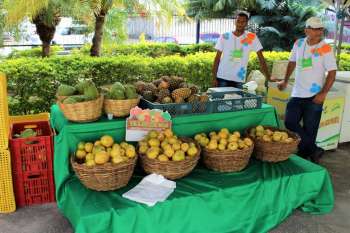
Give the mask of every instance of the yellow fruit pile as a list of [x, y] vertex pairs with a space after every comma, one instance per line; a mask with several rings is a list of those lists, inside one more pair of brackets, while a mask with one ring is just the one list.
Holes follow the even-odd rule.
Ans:
[[251, 128], [249, 133], [250, 137], [267, 142], [277, 142], [290, 143], [294, 141], [294, 139], [287, 134], [289, 133], [282, 131], [277, 131], [279, 130], [274, 131], [270, 129], [266, 128], [266, 130], [263, 126], [259, 125], [254, 128]]
[[75, 154], [78, 161], [83, 162], [87, 166], [92, 167], [96, 165], [102, 165], [108, 162], [115, 164], [117, 164], [125, 161], [136, 156], [136, 151], [134, 146], [125, 142], [121, 142], [120, 144], [115, 143], [112, 137], [108, 135], [104, 135], [98, 140], [93, 143], [91, 142], [80, 142], [77, 146], [76, 154]]
[[234, 151], [247, 148], [253, 145], [252, 139], [248, 138], [241, 138], [240, 132], [236, 131], [232, 133], [231, 134], [227, 128], [223, 128], [218, 132], [210, 132], [208, 137], [205, 133], [197, 134], [194, 139], [203, 147], [204, 147], [209, 150], [230, 151]]
[[195, 143], [191, 142], [189, 143], [181, 141], [170, 129], [166, 129], [166, 130], [158, 132], [159, 131], [150, 131], [144, 139], [139, 142], [139, 153], [145, 155], [151, 159], [157, 159], [160, 161], [180, 161], [184, 160], [188, 156], [196, 156], [198, 152], [198, 148], [196, 147]]

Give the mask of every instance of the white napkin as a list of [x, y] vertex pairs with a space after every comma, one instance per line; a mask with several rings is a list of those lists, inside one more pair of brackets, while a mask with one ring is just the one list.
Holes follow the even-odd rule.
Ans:
[[168, 180], [161, 175], [155, 174], [153, 173], [143, 178], [141, 182], [132, 189], [122, 195], [125, 198], [138, 202], [143, 203], [149, 206], [154, 206], [158, 202], [166, 200], [169, 195], [173, 192], [176, 187], [176, 182]]

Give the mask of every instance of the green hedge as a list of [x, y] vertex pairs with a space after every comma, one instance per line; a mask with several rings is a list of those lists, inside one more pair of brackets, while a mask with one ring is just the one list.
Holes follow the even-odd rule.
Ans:
[[[10, 59], [21, 58], [25, 58], [25, 57], [29, 58], [36, 57], [41, 57], [42, 55], [42, 48], [43, 47], [39, 46], [34, 48], [23, 50], [16, 50], [16, 49], [9, 54], [7, 58]], [[51, 46], [50, 55], [51, 56], [56, 56], [58, 53], [59, 52], [64, 50], [64, 48], [60, 46]]]
[[[213, 44], [205, 43], [201, 44], [185, 45], [180, 45], [173, 43], [135, 43], [137, 44], [111, 45], [103, 46], [102, 52], [102, 56], [132, 55], [140, 55], [154, 57], [177, 55], [185, 56], [199, 52], [214, 52], [215, 50]], [[90, 55], [90, 45], [86, 45], [79, 49], [81, 50], [76, 50], [74, 54], [85, 55]]]
[[[11, 97], [9, 99], [10, 111], [12, 115], [17, 115], [49, 111], [50, 106], [55, 102], [55, 94], [57, 86], [61, 83], [73, 84], [79, 79], [91, 78], [98, 85], [104, 85], [119, 81], [126, 83], [141, 80], [149, 81], [162, 75], [177, 75], [185, 77], [187, 81], [197, 84], [205, 91], [211, 84], [211, 69], [215, 53], [198, 53], [184, 57], [176, 55], [157, 58], [153, 58], [133, 55], [125, 56], [94, 58], [86, 56], [76, 56], [56, 57], [43, 59], [37, 58], [25, 58], [5, 60], [0, 66], [0, 71], [7, 73], [8, 83], [8, 91]], [[271, 70], [273, 60], [288, 59], [289, 53], [285, 52], [281, 53], [275, 52], [264, 53]], [[340, 65], [340, 70], [350, 70], [350, 54], [342, 54]], [[253, 69], [259, 69], [256, 56], [254, 54], [249, 61], [248, 73]]]
[[[131, 55], [140, 55], [152, 57], [156, 57], [174, 55], [186, 56], [192, 54], [199, 52], [214, 52], [215, 50], [213, 45], [208, 43], [188, 45], [180, 45], [172, 43], [136, 43], [138, 44], [110, 45], [103, 46], [102, 52], [102, 56], [108, 56]], [[11, 53], [7, 58], [11, 59], [18, 58], [30, 58], [41, 57], [41, 47], [38, 47], [25, 50], [16, 50]], [[90, 51], [91, 45], [86, 43], [82, 48], [78, 49], [73, 49], [72, 52], [73, 55], [85, 55], [90, 56]], [[51, 56], [56, 56], [60, 52], [64, 50], [64, 48], [59, 46], [51, 46]]]

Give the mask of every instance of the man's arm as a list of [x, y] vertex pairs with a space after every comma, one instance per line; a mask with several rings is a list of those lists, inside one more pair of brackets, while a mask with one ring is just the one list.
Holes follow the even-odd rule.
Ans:
[[265, 59], [263, 55], [262, 50], [259, 50], [257, 53], [257, 55], [258, 57], [261, 70], [265, 76], [267, 81], [272, 81], [268, 69]]
[[284, 80], [282, 80], [282, 81], [278, 83], [278, 87], [280, 90], [284, 90], [287, 86], [289, 79], [294, 70], [296, 66], [296, 62], [292, 61], [289, 61], [286, 72]]
[[324, 101], [327, 95], [327, 94], [333, 85], [333, 84], [335, 80], [336, 74], [336, 70], [331, 70], [330, 72], [329, 70], [327, 77], [326, 76], [326, 81], [321, 91], [314, 97], [313, 102], [318, 104], [322, 104]]
[[221, 51], [217, 51], [214, 61], [212, 69], [212, 73], [213, 79], [212, 84], [214, 87], [217, 86], [217, 79], [216, 81], [218, 68], [219, 65], [222, 53]]

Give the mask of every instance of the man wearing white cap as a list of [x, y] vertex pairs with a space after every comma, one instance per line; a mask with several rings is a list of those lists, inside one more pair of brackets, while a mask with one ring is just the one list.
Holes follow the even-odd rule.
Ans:
[[260, 63], [261, 69], [268, 80], [270, 76], [262, 51], [262, 46], [256, 34], [250, 32], [246, 32], [245, 30], [247, 26], [249, 18], [249, 13], [244, 11], [240, 11], [236, 14], [235, 31], [233, 32], [227, 32], [222, 35], [221, 36], [216, 44], [215, 48], [217, 52], [214, 62], [212, 71], [213, 79], [213, 86], [217, 86], [222, 87], [229, 86], [238, 88], [242, 88], [243, 82], [244, 84], [247, 73], [247, 66], [250, 52], [256, 52]]
[[[305, 30], [306, 38], [298, 39], [295, 43], [292, 50], [284, 80], [277, 85], [281, 91], [286, 88], [290, 76], [296, 68], [295, 81], [290, 100], [287, 105], [285, 123], [286, 128], [299, 134], [301, 141], [298, 147], [298, 155], [306, 158], [310, 158], [313, 162], [318, 163], [324, 149], [318, 148], [315, 142], [322, 112], [323, 103], [328, 92], [331, 88], [335, 79], [337, 67], [335, 58], [331, 46], [324, 42], [323, 38], [324, 30], [324, 26], [320, 18], [316, 17], [311, 17], [306, 22], [306, 26]], [[300, 126], [300, 120], [304, 122]], [[324, 75], [328, 72], [327, 76]]]

